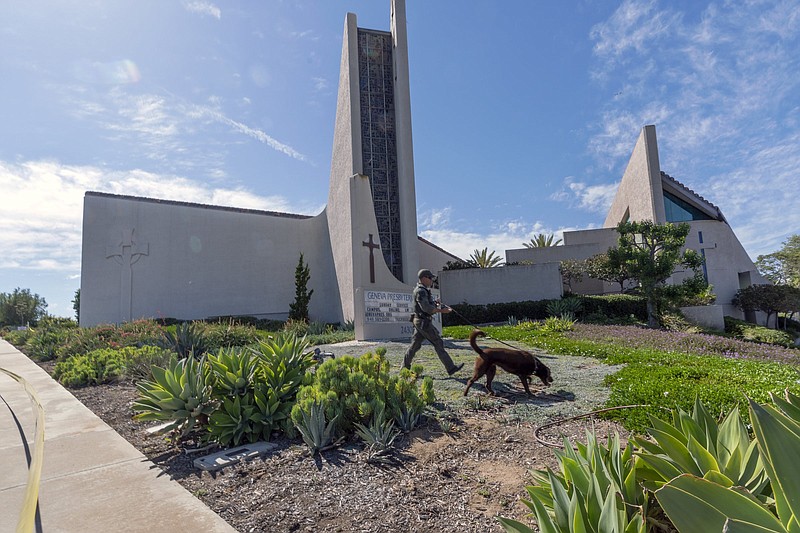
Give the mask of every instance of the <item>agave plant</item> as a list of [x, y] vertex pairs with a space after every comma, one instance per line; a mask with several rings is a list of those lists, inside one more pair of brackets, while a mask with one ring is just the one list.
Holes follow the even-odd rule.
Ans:
[[238, 350], [233, 348], [221, 348], [216, 355], [208, 355], [206, 360], [215, 379], [215, 388], [219, 389], [224, 395], [231, 396], [241, 395], [251, 389], [256, 372], [258, 360], [252, 357], [251, 352]]
[[770, 492], [769, 482], [759, 452], [756, 441], [751, 439], [737, 408], [731, 410], [720, 425], [713, 418], [697, 398], [691, 414], [679, 408], [672, 410], [672, 423], [651, 416], [651, 428], [647, 430], [652, 439], [638, 438], [632, 439], [641, 450], [636, 453], [640, 459], [639, 476], [650, 490], [655, 490], [679, 475], [686, 473], [705, 478], [726, 487], [737, 486], [746, 488], [751, 494], [764, 500]]
[[176, 326], [174, 333], [167, 330], [164, 331], [160, 346], [175, 351], [180, 358], [185, 358], [192, 354], [194, 358], [200, 358], [208, 350], [208, 344], [204, 336], [200, 326], [194, 323], [185, 322]]
[[305, 338], [290, 334], [279, 334], [274, 337], [259, 342], [258, 347], [250, 350], [260, 361], [257, 370], [259, 377], [271, 388], [286, 398], [293, 398], [302, 384], [307, 372], [314, 364], [313, 354], [309, 349], [309, 344]]
[[302, 421], [296, 426], [310, 450], [312, 455], [316, 454], [331, 442], [336, 421], [338, 416], [326, 423], [324, 408], [320, 403], [314, 403], [311, 407], [310, 412], [302, 411]]
[[391, 419], [387, 420], [383, 409], [376, 411], [370, 421], [369, 425], [364, 425], [360, 423], [355, 424], [356, 432], [367, 445], [368, 449], [368, 461], [380, 461], [390, 452], [395, 440], [400, 433], [395, 427], [395, 422]]
[[[535, 514], [539, 531], [545, 533], [597, 532], [622, 533], [646, 533], [648, 525], [649, 500], [647, 491], [636, 482], [635, 460], [630, 444], [622, 450], [618, 436], [609, 437], [607, 446], [603, 446], [592, 433], [587, 433], [587, 445], [577, 444], [575, 449], [566, 438], [564, 442], [564, 451], [557, 452], [561, 472], [556, 473], [550, 470], [532, 472], [537, 485], [526, 487], [531, 500], [522, 500]], [[505, 518], [498, 518], [507, 532], [532, 533], [532, 529], [518, 521]]]
[[774, 406], [762, 406], [750, 400], [749, 408], [754, 434], [764, 467], [771, 484], [775, 507], [765, 505], [742, 488], [725, 486], [712, 479], [707, 479], [691, 474], [682, 474], [661, 487], [655, 494], [659, 503], [676, 528], [682, 533], [704, 533], [712, 531], [722, 531], [731, 533], [760, 532], [788, 533], [800, 530], [800, 436], [800, 398], [786, 391], [785, 399], [772, 395]]
[[561, 317], [569, 320], [573, 320], [582, 307], [582, 300], [578, 297], [568, 297], [557, 300], [552, 300], [547, 303], [546, 310], [548, 314], [553, 317]]
[[152, 367], [153, 381], [148, 380], [137, 383], [139, 397], [132, 405], [133, 410], [137, 412], [136, 418], [142, 420], [173, 421], [166, 429], [186, 437], [199, 423], [203, 424], [216, 408], [216, 403], [213, 398], [209, 375], [202, 359], [200, 361], [190, 358], [178, 360], [173, 358], [166, 368]]

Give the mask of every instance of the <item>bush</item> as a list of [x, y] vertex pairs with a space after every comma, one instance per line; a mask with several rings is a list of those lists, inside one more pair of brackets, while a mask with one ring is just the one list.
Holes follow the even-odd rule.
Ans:
[[[417, 385], [418, 374], [406, 369], [401, 370], [400, 375], [390, 375], [388, 362], [383, 354], [367, 353], [358, 358], [347, 355], [326, 361], [318, 367], [313, 384], [302, 387], [291, 415], [293, 422], [298, 426], [308, 421], [311, 417], [313, 405], [322, 406], [326, 421], [337, 420], [334, 431], [339, 435], [353, 434], [357, 423], [365, 424], [377, 413], [382, 412], [399, 424], [411, 414], [420, 414], [426, 404]], [[433, 395], [426, 384], [425, 399], [430, 400]]]
[[216, 351], [222, 348], [237, 346], [244, 346], [256, 343], [259, 338], [255, 326], [236, 323], [231, 320], [205, 324], [203, 335], [206, 339], [209, 351]]
[[[529, 301], [475, 305], [466, 303], [450, 305], [457, 313], [443, 314], [443, 325], [448, 326], [506, 322], [509, 316], [526, 317], [532, 320], [544, 320], [548, 315], [547, 307], [553, 302], [561, 302], [562, 300], [550, 300]], [[588, 316], [621, 317], [628, 321], [631, 314], [635, 319], [643, 321], [647, 320], [646, 301], [642, 296], [612, 294], [597, 296], [574, 296], [570, 298], [580, 300], [580, 312], [575, 313], [578, 318]]]
[[162, 364], [169, 359], [171, 352], [152, 346], [126, 347], [119, 349], [104, 348], [69, 357], [57, 363], [54, 369], [53, 376], [63, 384], [70, 387], [77, 387], [109, 383], [122, 378], [143, 379], [151, 376], [150, 369], [152, 364]]
[[794, 347], [794, 338], [787, 332], [764, 327], [748, 322], [726, 316], [724, 317], [725, 327], [725, 332], [732, 334], [735, 338], [750, 341], [778, 345], [788, 347]]

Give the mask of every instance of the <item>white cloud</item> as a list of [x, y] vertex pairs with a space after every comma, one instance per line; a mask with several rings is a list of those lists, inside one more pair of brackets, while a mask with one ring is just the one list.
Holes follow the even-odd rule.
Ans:
[[184, 1], [183, 5], [186, 10], [192, 13], [196, 13], [211, 16], [217, 19], [221, 19], [221, 12], [220, 8], [213, 4], [213, 3], [201, 0], [193, 0], [189, 1]]
[[571, 205], [590, 212], [605, 214], [610, 207], [616, 194], [619, 184], [618, 182], [607, 184], [588, 185], [571, 177], [564, 178], [562, 189], [550, 196], [551, 200], [566, 202]]
[[77, 118], [96, 120], [103, 129], [113, 132], [122, 139], [131, 141], [133, 150], [140, 150], [143, 156], [155, 160], [167, 162], [171, 165], [186, 169], [205, 169], [221, 165], [224, 155], [218, 151], [193, 149], [189, 137], [197, 134], [214, 122], [230, 126], [233, 131], [250, 137], [296, 160], [308, 161], [304, 155], [289, 145], [281, 142], [265, 132], [229, 118], [219, 108], [220, 98], [215, 96], [209, 98], [210, 105], [194, 105], [172, 97], [153, 94], [132, 94], [122, 88], [116, 87], [100, 97], [102, 102], [88, 100], [86, 95], [79, 93], [68, 104]]
[[329, 86], [328, 82], [325, 78], [319, 77], [313, 77], [312, 80], [314, 84], [314, 89], [318, 92], [326, 90]]
[[4, 251], [0, 258], [0, 268], [19, 268], [73, 272], [80, 269], [81, 231], [84, 193], [89, 190], [128, 195], [206, 204], [305, 214], [318, 214], [323, 206], [295, 205], [282, 196], [261, 197], [243, 188], [236, 189], [216, 188], [178, 176], [159, 175], [139, 170], [111, 171], [96, 167], [63, 165], [54, 161], [31, 161], [21, 164], [0, 161], [0, 190], [4, 191], [3, 208], [0, 212], [0, 250]]
[[537, 233], [550, 234], [555, 234], [557, 239], [562, 237], [563, 232], [576, 228], [566, 228], [552, 229], [537, 221], [532, 223], [521, 220], [508, 220], [500, 221], [482, 231], [471, 231], [459, 229], [450, 219], [453, 214], [452, 206], [441, 209], [434, 209], [421, 213], [419, 220], [419, 232], [421, 236], [457, 256], [466, 259], [476, 250], [487, 248], [505, 260], [505, 250], [523, 248], [523, 243], [531, 240]]
[[304, 155], [288, 145], [280, 142], [264, 132], [260, 130], [252, 128], [242, 123], [229, 118], [218, 111], [209, 108], [197, 106], [196, 109], [199, 114], [210, 117], [217, 121], [228, 125], [234, 128], [234, 130], [251, 137], [265, 144], [275, 150], [283, 153], [295, 159], [302, 161], [307, 161]]
[[631, 49], [639, 53], [643, 53], [651, 46], [655, 45], [662, 35], [667, 35], [680, 19], [680, 15], [666, 10], [656, 10], [656, 0], [639, 1], [633, 0], [625, 0], [615, 12], [608, 21], [596, 25], [591, 29], [590, 36], [595, 42], [594, 53], [604, 57], [617, 58]]

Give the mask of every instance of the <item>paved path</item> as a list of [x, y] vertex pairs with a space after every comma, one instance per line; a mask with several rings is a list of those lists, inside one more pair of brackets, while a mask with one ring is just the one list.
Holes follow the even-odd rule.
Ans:
[[[36, 390], [45, 412], [44, 458], [39, 495], [40, 525], [43, 532], [197, 532], [236, 532], [227, 523], [162, 471], [81, 403], [42, 369], [4, 340], [0, 339], [0, 366], [26, 379]], [[36, 414], [28, 396], [19, 384], [4, 373], [0, 374], [0, 532], [15, 531], [28, 476], [26, 453], [21, 430], [29, 447], [33, 447]]]

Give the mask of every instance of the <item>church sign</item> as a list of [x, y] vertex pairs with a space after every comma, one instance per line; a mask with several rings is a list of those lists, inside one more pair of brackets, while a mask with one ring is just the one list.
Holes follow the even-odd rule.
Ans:
[[365, 308], [364, 323], [385, 323], [398, 322], [409, 323], [409, 318], [413, 311], [413, 299], [411, 293], [364, 290], [365, 300]]

